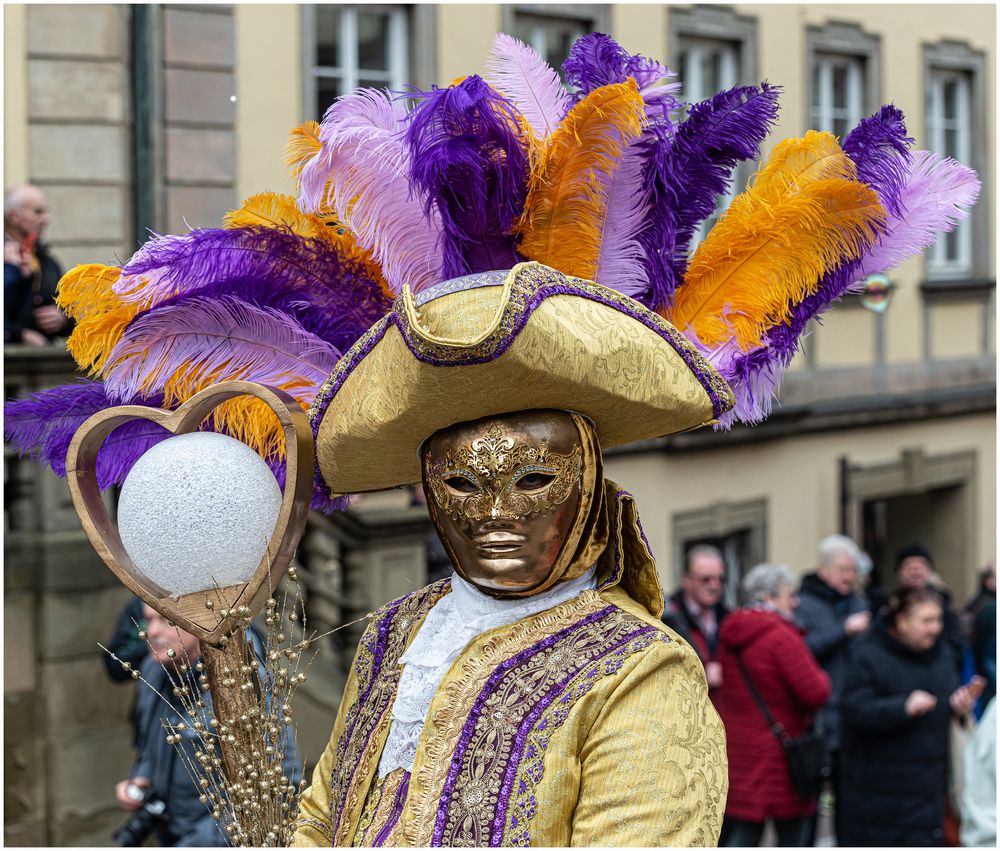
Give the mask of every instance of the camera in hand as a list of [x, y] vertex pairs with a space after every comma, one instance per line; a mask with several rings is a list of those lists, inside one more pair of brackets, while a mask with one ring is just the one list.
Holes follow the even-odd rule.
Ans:
[[143, 800], [142, 804], [122, 827], [112, 835], [112, 839], [119, 847], [137, 847], [142, 845], [163, 816], [166, 806], [164, 802], [154, 796], [146, 797], [146, 790], [133, 784], [129, 784], [127, 788], [127, 795], [136, 800]]

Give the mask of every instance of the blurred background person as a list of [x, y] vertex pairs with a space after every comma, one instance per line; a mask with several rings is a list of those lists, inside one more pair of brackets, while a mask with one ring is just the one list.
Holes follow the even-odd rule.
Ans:
[[24, 184], [6, 190], [4, 200], [4, 283], [5, 343], [18, 343], [41, 347], [61, 336], [67, 336], [73, 327], [71, 321], [55, 304], [56, 287], [62, 275], [61, 267], [41, 240], [49, 221], [48, 206], [43, 192], [36, 186]]
[[804, 840], [808, 819], [816, 812], [816, 800], [804, 801], [794, 791], [782, 746], [754, 697], [739, 666], [741, 660], [748, 677], [772, 716], [792, 739], [806, 733], [815, 712], [830, 695], [830, 680], [807, 649], [801, 629], [792, 621], [796, 602], [792, 572], [783, 565], [761, 564], [752, 569], [743, 580], [743, 593], [748, 606], [731, 614], [719, 630], [719, 658], [722, 668], [722, 684], [716, 697], [716, 707], [726, 727], [730, 785], [720, 845], [732, 847], [753, 847], [759, 844], [766, 822], [773, 819], [779, 846], [801, 846]]
[[978, 706], [983, 709], [996, 694], [996, 640], [997, 636], [996, 601], [986, 604], [978, 613], [973, 624], [972, 643], [972, 655], [976, 673], [985, 680], [986, 684]]
[[693, 547], [687, 554], [680, 589], [666, 599], [663, 622], [677, 632], [695, 649], [706, 671], [706, 676], [711, 695], [722, 683], [721, 667], [717, 659], [718, 630], [729, 612], [722, 601], [725, 585], [725, 565], [721, 552], [714, 546], [702, 544]]
[[942, 638], [951, 657], [957, 672], [961, 675], [965, 661], [965, 642], [961, 622], [951, 604], [951, 592], [936, 573], [931, 552], [921, 544], [915, 543], [898, 548], [895, 557], [895, 573], [899, 589], [918, 589], [929, 588], [940, 596], [942, 612]]
[[963, 847], [997, 847], [996, 813], [996, 727], [995, 700], [991, 699], [965, 750], [963, 758], [964, 781], [961, 802], [961, 817], [960, 838]]
[[[871, 618], [867, 602], [856, 590], [863, 554], [851, 538], [841, 535], [832, 535], [820, 540], [816, 571], [803, 576], [795, 619], [805, 631], [805, 641], [814, 657], [830, 678], [831, 692], [829, 700], [819, 711], [818, 724], [826, 740], [831, 759], [830, 783], [836, 790], [840, 740], [840, 703], [844, 684], [849, 646], [869, 628]], [[812, 817], [804, 841], [811, 846], [815, 837], [816, 819]]]
[[967, 642], [972, 643], [973, 627], [976, 617], [985, 606], [996, 601], [996, 589], [995, 562], [991, 561], [978, 571], [978, 587], [976, 593], [966, 604], [963, 608], [961, 618]]
[[925, 583], [922, 587], [904, 586], [891, 596], [887, 613], [851, 648], [842, 698], [842, 744], [838, 798], [838, 844], [844, 846], [930, 846], [943, 844], [950, 717], [968, 715], [976, 700], [975, 688], [959, 685], [959, 675], [947, 643], [940, 640], [943, 628], [942, 597]]

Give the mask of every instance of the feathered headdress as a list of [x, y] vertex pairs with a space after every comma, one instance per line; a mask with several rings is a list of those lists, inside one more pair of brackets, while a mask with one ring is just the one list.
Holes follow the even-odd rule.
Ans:
[[[264, 192], [227, 215], [220, 229], [196, 229], [183, 236], [155, 236], [122, 266], [86, 265], [71, 270], [61, 282], [57, 302], [77, 323], [68, 347], [88, 379], [6, 404], [6, 437], [63, 475], [65, 451], [73, 432], [92, 413], [123, 402], [173, 408], [210, 383], [239, 378], [281, 387], [307, 409], [344, 352], [388, 311], [405, 286], [416, 294], [448, 278], [536, 261], [619, 291], [667, 319], [699, 349], [733, 389], [737, 407], [720, 418], [720, 426], [761, 420], [809, 322], [871, 272], [885, 271], [925, 248], [967, 215], [980, 186], [971, 169], [925, 151], [911, 152], [901, 112], [887, 105], [842, 140], [817, 132], [780, 142], [692, 256], [690, 242], [699, 224], [711, 215], [740, 161], [755, 160], [777, 115], [779, 89], [768, 84], [735, 88], [688, 107], [682, 122], [672, 72], [658, 62], [629, 54], [609, 37], [594, 32], [575, 43], [559, 77], [530, 47], [498, 34], [483, 77], [469, 76], [428, 92], [359, 91], [335, 101], [320, 124], [308, 122], [293, 131], [285, 158], [300, 186], [297, 199]], [[255, 448], [283, 478], [282, 445], [274, 416], [254, 400], [236, 399], [219, 408], [202, 427], [233, 434]], [[116, 430], [98, 455], [100, 485], [120, 484], [138, 456], [168, 433], [147, 423], [131, 423]], [[313, 507], [329, 511], [339, 506], [317, 480]]]

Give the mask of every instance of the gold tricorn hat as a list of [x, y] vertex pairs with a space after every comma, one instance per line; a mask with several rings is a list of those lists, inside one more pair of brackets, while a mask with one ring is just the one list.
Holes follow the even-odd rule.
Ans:
[[333, 495], [374, 491], [421, 481], [419, 447], [431, 434], [454, 423], [523, 410], [556, 408], [584, 414], [594, 422], [601, 445], [605, 447], [676, 433], [711, 423], [734, 404], [731, 389], [689, 341], [663, 318], [616, 291], [530, 261], [507, 271], [480, 273], [446, 281], [415, 294], [405, 287], [392, 309], [343, 356], [318, 393], [310, 412], [316, 443], [316, 462]]

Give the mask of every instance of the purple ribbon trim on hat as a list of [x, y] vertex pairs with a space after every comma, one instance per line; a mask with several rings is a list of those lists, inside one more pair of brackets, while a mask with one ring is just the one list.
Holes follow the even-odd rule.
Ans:
[[[528, 734], [557, 696], [563, 693], [568, 683], [579, 674], [579, 669], [569, 674], [543, 697], [528, 714], [519, 726], [499, 794], [497, 811], [494, 817], [490, 846], [496, 847], [501, 844], [506, 823], [507, 808], [521, 759], [524, 753]], [[654, 627], [645, 625], [630, 633], [618, 642], [604, 650], [603, 656], [613, 653], [640, 636], [657, 631]], [[565, 695], [562, 701], [570, 702], [571, 695]]]
[[463, 727], [458, 744], [454, 752], [439, 803], [431, 845], [440, 846], [446, 822], [447, 813], [463, 758], [487, 699], [507, 672], [538, 653], [547, 649], [565, 637], [607, 616], [618, 609], [614, 606], [607, 606], [548, 637], [512, 657], [497, 667], [485, 683], [478, 696]]
[[718, 419], [728, 408], [727, 401], [720, 397], [709, 377], [711, 368], [693, 347], [681, 346], [658, 317], [639, 304], [623, 296], [613, 299], [595, 291], [564, 283], [544, 284], [534, 291], [513, 325], [494, 350], [486, 355], [471, 355], [455, 360], [442, 360], [420, 351], [415, 347], [401, 314], [395, 309], [381, 320], [359, 341], [361, 345], [351, 349], [344, 357], [349, 359], [346, 364], [338, 363], [337, 378], [331, 387], [321, 389], [314, 402], [310, 416], [312, 423], [314, 438], [318, 438], [319, 426], [330, 403], [350, 374], [383, 338], [390, 324], [396, 325], [408, 348], [416, 359], [434, 366], [462, 366], [489, 362], [502, 356], [518, 336], [533, 312], [545, 299], [555, 295], [573, 295], [603, 304], [629, 316], [656, 333], [676, 351], [705, 390], [713, 405], [713, 415]]

